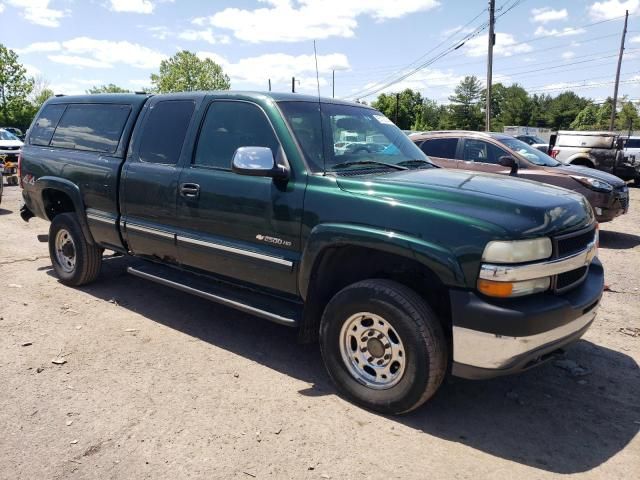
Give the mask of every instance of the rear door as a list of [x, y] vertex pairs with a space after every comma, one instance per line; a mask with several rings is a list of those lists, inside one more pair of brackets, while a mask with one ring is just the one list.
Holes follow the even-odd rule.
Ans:
[[419, 144], [419, 146], [424, 153], [432, 159], [435, 164], [444, 168], [457, 168], [458, 161], [456, 159], [456, 153], [459, 140], [458, 138], [445, 137], [447, 138], [438, 138], [428, 139]]
[[231, 171], [232, 158], [237, 148], [245, 146], [269, 147], [275, 156], [286, 162], [281, 144], [267, 115], [258, 105], [247, 101], [214, 99], [207, 106], [190, 164], [186, 165], [180, 176], [177, 212], [179, 225], [177, 241], [179, 259], [182, 264], [208, 272], [294, 294], [297, 290], [294, 266], [300, 255], [300, 234], [306, 178], [295, 178], [295, 172], [286, 180], [240, 175]]
[[176, 238], [176, 208], [177, 188], [180, 171], [178, 164], [186, 137], [196, 106], [196, 100], [192, 98], [175, 98], [157, 97], [151, 99], [145, 108], [142, 119], [135, 132], [122, 175], [121, 188], [121, 207], [125, 229], [125, 234], [129, 249], [136, 255], [158, 259], [171, 263], [177, 262]]

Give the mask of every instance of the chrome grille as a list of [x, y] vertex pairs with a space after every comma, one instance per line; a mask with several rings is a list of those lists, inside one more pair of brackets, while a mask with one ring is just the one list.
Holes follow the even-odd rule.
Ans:
[[595, 230], [593, 226], [587, 229], [554, 238], [555, 248], [555, 256], [558, 258], [562, 258], [586, 249], [588, 245], [594, 241], [595, 237]]
[[[595, 242], [595, 236], [596, 232], [593, 225], [588, 228], [553, 238], [554, 250], [554, 258], [563, 258], [585, 250], [591, 243]], [[562, 273], [553, 278], [554, 292], [561, 293], [571, 289], [583, 282], [587, 275], [588, 271], [588, 265], [577, 269]]]

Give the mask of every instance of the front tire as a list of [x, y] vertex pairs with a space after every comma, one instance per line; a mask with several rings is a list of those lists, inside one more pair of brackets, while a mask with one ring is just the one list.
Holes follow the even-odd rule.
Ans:
[[99, 275], [102, 259], [102, 249], [94, 244], [88, 244], [75, 214], [71, 213], [63, 213], [54, 217], [49, 230], [49, 251], [52, 264], [57, 275], [63, 284], [71, 286], [80, 286], [92, 282]]
[[349, 286], [337, 293], [328, 304], [323, 315], [320, 328], [320, 342], [323, 359], [329, 374], [342, 394], [349, 399], [369, 409], [386, 414], [400, 414], [414, 410], [433, 396], [443, 381], [447, 366], [447, 345], [440, 323], [432, 310], [419, 295], [412, 290], [394, 281], [376, 279], [362, 281]]

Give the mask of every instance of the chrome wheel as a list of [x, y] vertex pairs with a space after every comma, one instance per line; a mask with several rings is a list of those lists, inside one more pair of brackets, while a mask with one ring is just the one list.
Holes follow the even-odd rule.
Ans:
[[340, 335], [340, 350], [342, 359], [350, 374], [361, 383], [373, 389], [389, 389], [398, 383], [401, 379], [405, 370], [406, 354], [402, 341], [390, 324], [383, 317], [367, 312], [359, 312], [346, 320], [342, 327]]
[[61, 229], [56, 233], [55, 244], [56, 261], [65, 272], [70, 273], [74, 271], [76, 262], [76, 253], [75, 244], [69, 232], [65, 229]]

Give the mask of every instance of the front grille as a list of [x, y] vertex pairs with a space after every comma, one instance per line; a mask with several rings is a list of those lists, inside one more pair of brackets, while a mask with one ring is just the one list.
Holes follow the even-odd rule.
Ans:
[[587, 273], [588, 267], [584, 265], [583, 267], [567, 272], [558, 275], [556, 279], [556, 284], [555, 288], [556, 292], [564, 291], [574, 286], [583, 280]]
[[555, 257], [562, 258], [568, 256], [586, 249], [588, 245], [594, 241], [595, 237], [595, 229], [591, 226], [589, 229], [558, 237], [555, 238], [555, 248], [556, 246]]
[[17, 162], [18, 160], [18, 155], [14, 154], [4, 154], [0, 153], [0, 162]]
[[628, 196], [624, 196], [619, 198], [621, 206], [625, 211], [628, 208], [629, 200]]
[[4, 147], [0, 147], [2, 150], [11, 151], [19, 150], [22, 147], [18, 146], [6, 146]]

